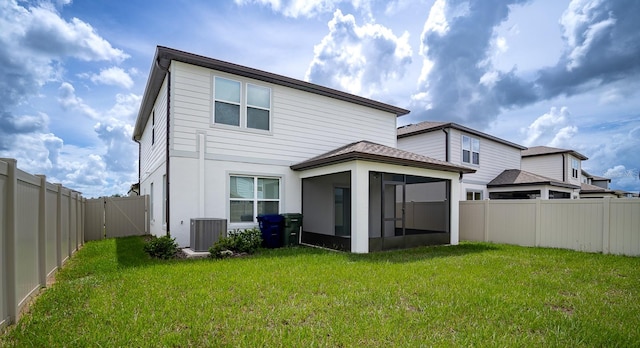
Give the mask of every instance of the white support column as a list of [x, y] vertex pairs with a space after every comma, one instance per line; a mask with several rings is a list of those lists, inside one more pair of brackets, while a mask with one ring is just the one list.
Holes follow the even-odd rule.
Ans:
[[354, 168], [351, 172], [351, 191], [352, 201], [351, 205], [352, 217], [351, 221], [352, 225], [351, 236], [351, 252], [356, 253], [369, 253], [369, 178], [368, 171], [362, 167], [362, 164], [356, 161]]
[[459, 201], [452, 198], [453, 197], [460, 197], [461, 193], [461, 184], [451, 180], [450, 185], [450, 194], [448, 198], [449, 199], [450, 211], [449, 217], [450, 221], [449, 225], [450, 227], [450, 245], [458, 245], [459, 243]]

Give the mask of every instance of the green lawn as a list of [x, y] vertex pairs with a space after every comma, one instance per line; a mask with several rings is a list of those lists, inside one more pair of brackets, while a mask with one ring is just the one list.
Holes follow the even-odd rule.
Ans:
[[361, 255], [346, 254], [302, 247], [262, 251], [251, 257], [221, 260], [150, 260], [142, 250], [142, 238], [133, 237], [87, 243], [58, 274], [56, 284], [45, 291], [19, 323], [0, 338], [0, 346], [36, 347], [91, 347], [286, 346], [306, 347], [310, 346], [349, 347], [374, 346], [397, 347], [422, 346], [598, 346], [640, 346], [640, 258], [475, 243]]

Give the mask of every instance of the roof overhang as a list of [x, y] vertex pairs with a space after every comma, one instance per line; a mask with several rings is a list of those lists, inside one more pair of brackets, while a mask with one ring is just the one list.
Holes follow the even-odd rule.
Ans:
[[157, 46], [156, 51], [136, 122], [133, 134], [133, 140], [139, 140], [150, 115], [155, 99], [159, 92], [172, 61], [177, 61], [266, 82], [296, 89], [368, 107], [401, 116], [411, 112], [405, 109], [330, 88], [280, 75], [231, 63], [162, 46]]

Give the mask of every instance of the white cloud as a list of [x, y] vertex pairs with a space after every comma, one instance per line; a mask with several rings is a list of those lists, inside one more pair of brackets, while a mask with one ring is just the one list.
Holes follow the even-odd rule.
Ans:
[[371, 6], [372, 0], [285, 0], [233, 0], [237, 5], [244, 6], [254, 4], [270, 7], [274, 12], [278, 12], [287, 17], [297, 18], [302, 17], [314, 17], [320, 14], [332, 12], [342, 3], [348, 3], [355, 9], [364, 12], [367, 16], [371, 18]]
[[59, 96], [58, 101], [61, 106], [64, 110], [73, 110], [78, 111], [82, 114], [91, 118], [91, 119], [98, 120], [100, 119], [100, 114], [89, 105], [85, 104], [83, 100], [75, 95], [75, 89], [71, 84], [67, 82], [63, 82], [59, 88]]
[[578, 131], [577, 127], [569, 124], [570, 120], [570, 114], [567, 107], [556, 108], [552, 107], [549, 112], [539, 117], [523, 131], [526, 137], [524, 141], [524, 146], [545, 145], [556, 147], [560, 147]]
[[95, 83], [102, 83], [100, 84], [119, 86], [124, 88], [129, 89], [134, 85], [133, 81], [128, 73], [121, 68], [117, 67], [111, 67], [106, 69], [102, 69], [99, 74], [92, 74], [90, 77], [91, 81]]
[[336, 10], [332, 20], [328, 23], [329, 32], [314, 49], [314, 58], [310, 65], [305, 78], [309, 81], [369, 97], [377, 96], [385, 91], [385, 82], [398, 79], [404, 75], [406, 68], [411, 62], [412, 51], [408, 42], [409, 36], [406, 32], [398, 37], [390, 29], [378, 24], [366, 24], [358, 26], [353, 15], [343, 15], [340, 10]]

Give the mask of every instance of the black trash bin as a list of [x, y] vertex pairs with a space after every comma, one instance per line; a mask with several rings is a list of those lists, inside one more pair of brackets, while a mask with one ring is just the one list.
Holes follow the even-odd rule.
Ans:
[[300, 230], [302, 225], [302, 214], [294, 213], [286, 213], [281, 215], [284, 217], [284, 221], [283, 246], [289, 246], [298, 245], [299, 243]]
[[282, 215], [274, 214], [264, 214], [257, 217], [263, 240], [262, 246], [268, 248], [277, 248], [282, 246], [282, 237], [284, 226], [284, 218]]

